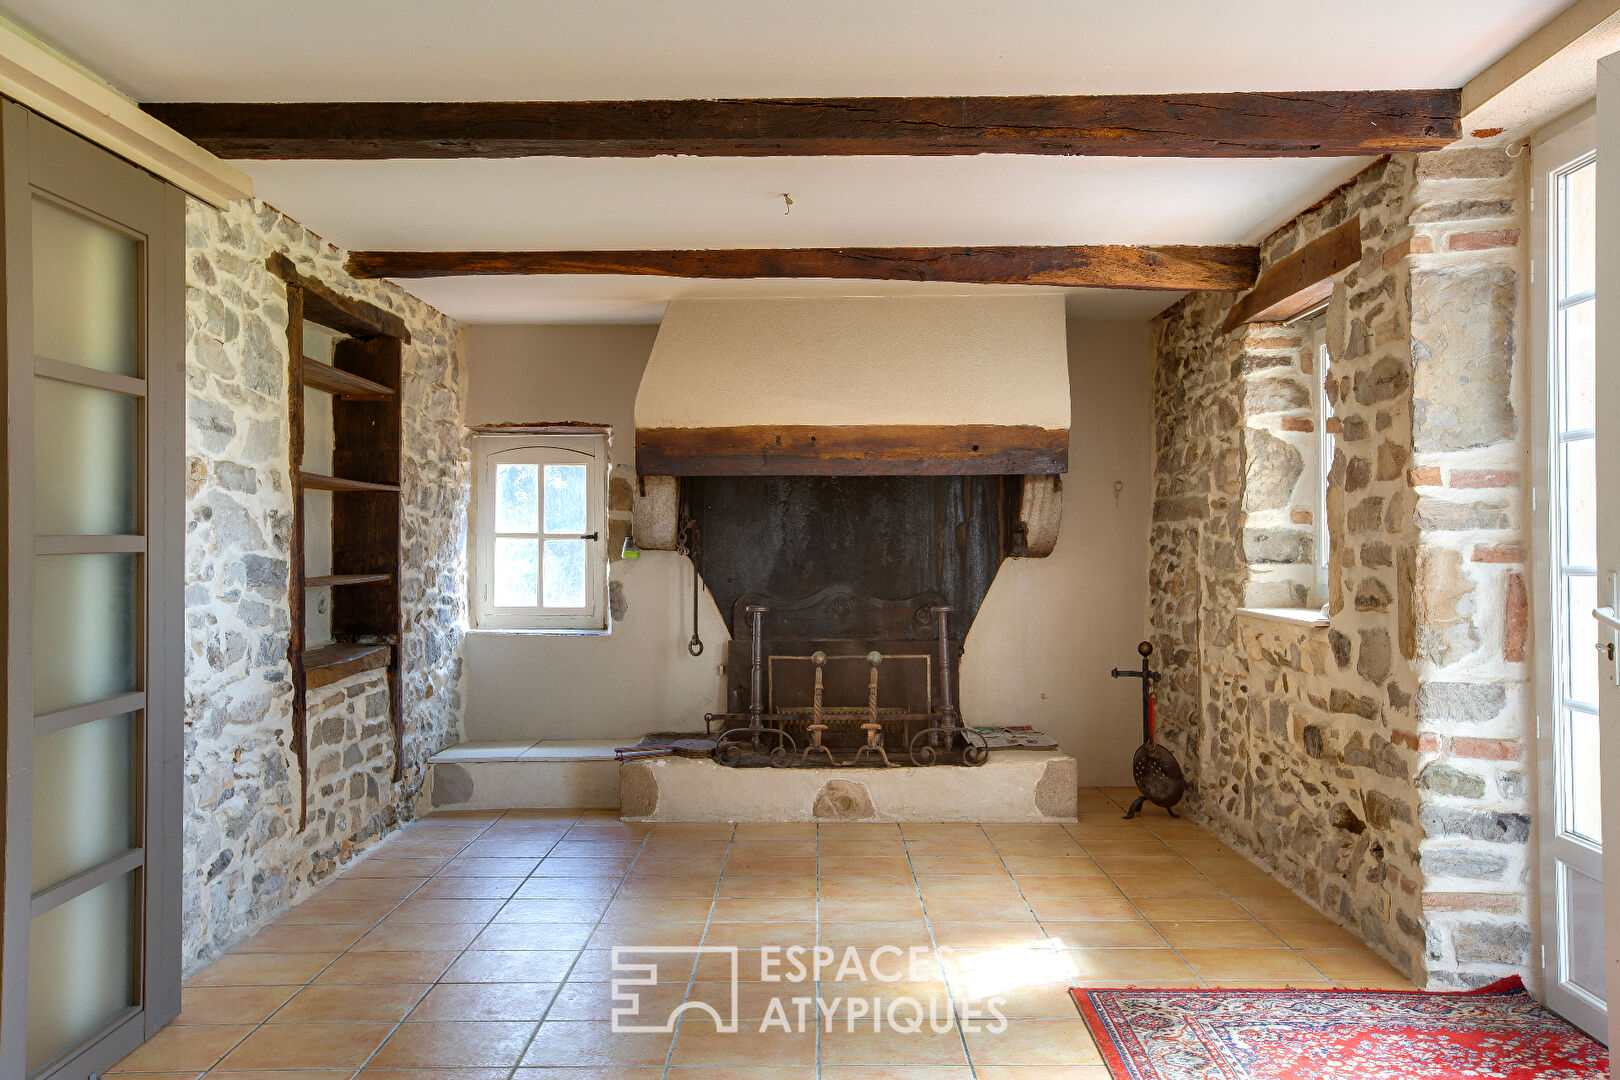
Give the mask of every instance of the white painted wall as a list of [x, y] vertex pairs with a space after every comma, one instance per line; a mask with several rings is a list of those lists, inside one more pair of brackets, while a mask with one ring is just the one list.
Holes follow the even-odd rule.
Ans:
[[[609, 579], [622, 584], [628, 612], [607, 634], [528, 634], [473, 630], [466, 637], [469, 688], [466, 737], [470, 740], [513, 739], [635, 739], [652, 730], [702, 730], [702, 714], [724, 707], [721, 664], [728, 638], [724, 622], [706, 590], [701, 597], [703, 657], [692, 659], [685, 648], [691, 633], [691, 563], [685, 556], [648, 550], [639, 560], [614, 561]], [[657, 332], [657, 326], [549, 325], [515, 326], [477, 325], [468, 327], [470, 389], [467, 422], [472, 425], [516, 421], [570, 420], [606, 423], [613, 429], [609, 455], [616, 475], [629, 475], [634, 463], [634, 399]]]
[[[962, 712], [969, 723], [1030, 724], [1053, 735], [1078, 760], [1080, 784], [1130, 784], [1130, 758], [1140, 741], [1139, 682], [1109, 678], [1110, 668], [1139, 665], [1135, 645], [1146, 636], [1151, 439], [1148, 326], [1142, 323], [1073, 321], [1067, 325], [1072, 418], [1069, 473], [1064, 477], [1062, 525], [1055, 551], [1045, 559], [1008, 559], [1002, 564], [965, 643], [961, 677]], [[1123, 484], [1116, 502], [1114, 482]]]
[[[1136, 684], [1109, 679], [1110, 667], [1131, 664], [1145, 627], [1150, 452], [1148, 331], [1145, 323], [1069, 322], [1067, 328], [1072, 424], [1071, 471], [1064, 481], [1064, 526], [1055, 552], [1045, 560], [1006, 560], [966, 642], [961, 695], [968, 722], [1030, 723], [1051, 733], [1079, 760], [1081, 783], [1129, 784], [1129, 759], [1140, 739]], [[702, 713], [721, 707], [724, 622], [705, 591], [702, 602], [705, 656], [694, 661], [684, 651], [691, 630], [690, 563], [682, 556], [647, 551], [638, 562], [614, 562], [611, 576], [624, 585], [629, 615], [606, 636], [542, 636], [473, 631], [467, 635], [468, 686], [467, 739], [632, 738], [658, 728], [699, 728]], [[633, 464], [633, 402], [657, 329], [649, 326], [474, 326], [468, 327], [469, 423], [571, 419], [610, 423], [616, 432], [610, 455], [616, 466]], [[1124, 482], [1116, 505], [1114, 481]]]
[[964, 424], [1032, 425], [1051, 430], [1066, 430], [1070, 423], [1064, 349], [1064, 304], [1056, 293], [1025, 294], [1014, 296], [946, 296], [675, 299], [668, 306], [635, 401], [635, 420], [642, 429], [772, 425], [927, 425]]

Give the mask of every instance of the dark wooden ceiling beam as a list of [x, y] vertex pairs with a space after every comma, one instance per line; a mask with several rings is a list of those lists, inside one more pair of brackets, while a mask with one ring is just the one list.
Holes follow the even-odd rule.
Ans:
[[489, 275], [627, 274], [696, 278], [827, 278], [1012, 285], [1035, 285], [1177, 291], [1246, 289], [1255, 283], [1258, 250], [1240, 246], [1152, 246], [1093, 245], [965, 247], [463, 252], [449, 251], [357, 251], [350, 254], [346, 268], [355, 277], [397, 279]]
[[152, 103], [144, 110], [221, 157], [240, 159], [496, 158], [533, 156], [642, 157], [670, 154], [711, 156], [964, 155], [987, 153], [1208, 158], [1355, 156], [1433, 150], [1460, 137], [1459, 90], [1371, 90], [1327, 92], [1074, 96], [823, 98], [544, 102]]

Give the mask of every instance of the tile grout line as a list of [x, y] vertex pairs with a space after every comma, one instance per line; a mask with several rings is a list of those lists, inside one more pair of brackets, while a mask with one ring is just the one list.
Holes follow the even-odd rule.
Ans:
[[[1208, 990], [1209, 984], [1202, 974], [1183, 956], [1179, 948], [1172, 943], [1145, 914], [1137, 903], [1137, 899], [1127, 895], [1119, 887], [1112, 874], [1087, 850], [1086, 855], [1097, 863], [1099, 869], [1112, 886], [1116, 889], [1142, 920], [1159, 935], [1167, 947], [1187, 968], [1194, 978]], [[1224, 890], [1219, 890], [1215, 883], [1185, 859], [1181, 853], [1172, 848], [1171, 851], [1213, 887], [1225, 895]], [[1169, 849], [1163, 839], [1146, 826], [1145, 822], [1137, 822], [1133, 827], [1149, 835]], [[1085, 851], [1085, 844], [1071, 834], [1071, 838]], [[1116, 800], [1115, 805], [1116, 809], [1126, 809], [1119, 806]], [[1104, 796], [1114, 801], [1111, 796]]]
[[[585, 941], [575, 952], [574, 958], [563, 973], [552, 995], [518, 1057], [516, 1061], [508, 1072], [508, 1080], [515, 1076], [518, 1069], [523, 1067], [523, 1062], [531, 1050], [533, 1045], [564, 987], [568, 984], [569, 978], [607, 915], [609, 909], [644, 851], [648, 841], [654, 832], [654, 828], [649, 828], [643, 836], [634, 856], [621, 873], [612, 893], [602, 906], [601, 912], [591, 927], [591, 933], [587, 935]], [[570, 827], [549, 850], [555, 850], [556, 845], [562, 842], [584, 816], [582, 811]], [[532, 880], [539, 868], [538, 864], [533, 872], [524, 881]]]
[[[484, 924], [480, 930], [467, 945], [457, 952], [457, 956], [438, 974], [430, 985], [428, 990], [423, 996], [424, 1000], [428, 994], [431, 994], [433, 989], [442, 984], [444, 975], [455, 966], [455, 964], [471, 950], [471, 946], [483, 932], [489, 928], [516, 895], [516, 890], [511, 896], [507, 897]], [[358, 1080], [359, 1075], [367, 1068], [381, 1050], [400, 1030], [404, 1025], [407, 1019], [420, 1004], [420, 999], [406, 1014], [406, 1016], [396, 1023], [387, 1036], [371, 1052], [361, 1064], [360, 1069], [356, 1072], [354, 1080]], [[540, 856], [536, 863], [535, 870], [543, 862], [572, 829], [578, 823], [584, 812], [576, 813], [573, 820], [561, 836], [551, 842], [547, 849], [546, 855]], [[482, 839], [484, 835], [511, 814], [512, 810], [508, 809], [502, 812], [499, 817], [482, 831], [474, 840]], [[514, 1074], [516, 1065], [506, 1072], [509, 1078]], [[439, 873], [443, 871], [444, 867], [439, 869], [429, 878], [430, 882], [433, 877], [437, 877]], [[526, 882], [532, 876], [532, 872], [524, 877]], [[446, 861], [445, 866], [453, 862], [455, 857]], [[540, 1023], [536, 1022], [536, 1032]], [[533, 1033], [531, 1033], [530, 1040], [532, 1041]], [[418, 890], [413, 890], [412, 895]], [[517, 888], [521, 891], [521, 885]], [[461, 850], [465, 851], [465, 847]]]
[[[713, 922], [714, 909], [719, 900], [719, 895], [736, 839], [738, 823], [732, 821], [725, 857], [722, 861], [702, 933], [695, 951], [693, 961], [688, 975], [686, 991], [682, 1000], [682, 1007], [677, 1015], [669, 1049], [667, 1051], [662, 1076], [668, 1078], [681, 1025], [684, 1021], [686, 1012], [684, 1005], [690, 1002], [702, 956], [703, 947], [707, 940], [709, 929]], [[734, 981], [737, 974], [734, 970]]]
[[[342, 949], [308, 979], [302, 984], [284, 984], [299, 986], [286, 1000], [263, 1019], [251, 1025], [250, 1030], [223, 1052], [209, 1065], [198, 1073], [200, 1079], [214, 1070], [232, 1053], [237, 1049], [248, 1039], [270, 1023], [271, 1019], [276, 1015], [294, 998], [300, 995], [303, 991], [312, 987], [321, 974], [328, 970], [343, 957], [347, 955], [358, 941], [363, 939], [383, 921], [430, 881], [439, 872], [435, 869], [434, 873], [425, 878], [414, 888], [404, 896], [399, 898], [384, 916], [373, 923], [371, 929]], [[500, 818], [498, 817], [481, 828], [478, 833], [466, 842], [455, 854], [445, 858], [440, 865], [440, 869], [455, 858], [470, 845], [482, 837]], [[377, 856], [384, 844], [380, 844], [363, 859], [357, 861], [357, 865]], [[305, 901], [299, 901], [288, 908], [278, 920], [301, 905]], [[333, 877], [333, 881], [347, 873], [349, 868], [345, 868]], [[358, 1076], [359, 1071], [364, 1068], [364, 1063], [353, 1071], [352, 1076]], [[230, 955], [237, 955], [234, 949], [216, 960], [221, 960]], [[406, 829], [400, 829], [398, 834], [402, 837]], [[246, 944], [250, 937], [240, 944]], [[254, 954], [258, 955], [278, 955], [276, 954]], [[270, 928], [268, 925], [259, 931]], [[313, 895], [304, 899], [312, 899]], [[371, 1058], [368, 1054], [367, 1062]]]
[[[1201, 869], [1195, 865], [1179, 850], [1173, 847], [1156, 831], [1144, 821], [1141, 821], [1138, 826], [1144, 831], [1151, 835], [1159, 842], [1168, 848], [1189, 867], [1205, 881], [1210, 887], [1235, 905], [1247, 915], [1266, 929], [1268, 933], [1272, 933], [1281, 942], [1281, 938], [1274, 933], [1267, 924], [1252, 912], [1243, 904], [1239, 898], [1233, 896], [1223, 888]], [[1205, 977], [1196, 970], [1193, 966], [1182, 954], [1179, 948], [1169, 942], [1169, 938], [1165, 938], [1166, 943], [1177, 956], [1193, 973], [1196, 978], [1203, 984], [1206, 989], [1219, 989], [1211, 984], [1210, 980]], [[1336, 981], [1328, 978], [1325, 974], [1305, 957], [1299, 954], [1298, 951], [1284, 941], [1283, 946], [1301, 961], [1307, 964], [1308, 966], [1325, 980], [1336, 986], [1338, 985]], [[1135, 901], [1129, 897], [1127, 898], [1137, 910], [1140, 915], [1141, 913], [1140, 907], [1136, 907]], [[1118, 807], [1118, 802], [1105, 794], [1105, 797], [1115, 802], [1116, 807]], [[1193, 822], [1194, 827], [1204, 831], [1197, 823]], [[1230, 846], [1221, 841], [1223, 847], [1228, 847]], [[1113, 883], [1112, 875], [1108, 875], [1111, 883]], [[1153, 925], [1150, 919], [1149, 925]], [[1161, 932], [1160, 936], [1165, 937]], [[1103, 873], [1107, 874], [1106, 869]], [[1117, 883], [1114, 887], [1118, 888]]]
[[[813, 957], [818, 957], [822, 939], [822, 919], [821, 915], [822, 899], [820, 854], [821, 850], [820, 821], [812, 822], [812, 835], [814, 847], [813, 870], [815, 889], [815, 941]], [[822, 989], [819, 959], [815, 971], [814, 991], [815, 1073], [816, 1080], [822, 1080], [824, 1066], [823, 1059], [821, 1002]]]
[[[955, 992], [947, 971], [939, 955], [939, 946], [934, 931], [932, 918], [928, 911], [926, 899], [922, 895], [909, 843], [905, 839], [903, 828], [897, 823], [897, 832], [900, 837], [914, 889], [923, 914], [923, 921], [928, 934], [934, 957], [934, 962], [941, 975], [947, 999], [950, 1003], [953, 1023], [963, 1051], [970, 1077], [977, 1079], [979, 1075], [967, 1043], [956, 1001]], [[932, 1002], [930, 1008], [930, 1021], [932, 1018]]]
[[[999, 847], [984, 829], [982, 823], [979, 827], [1003, 868], [1007, 872], [1013, 883], [1015, 888], [1041, 933], [1048, 941], [1061, 940], [1053, 938], [1048, 932], [1043, 921], [1035, 911], [1028, 899], [1018, 878], [1006, 864], [1005, 858]], [[1085, 851], [1082, 843], [1060, 825], [1065, 836], [1080, 849], [1084, 857], [1088, 858], [1095, 864], [1095, 858]], [[1102, 869], [1100, 864], [1096, 864], [1100, 873]], [[1095, 1040], [1093, 1036], [1092, 1041], [1095, 1047]], [[1065, 952], [1069, 950], [1060, 950]]]
[[[1262, 925], [1280, 941], [1282, 941], [1281, 937], [1263, 920], [1257, 915], [1244, 903], [1242, 898], [1233, 895], [1213, 880], [1209, 875], [1187, 860], [1200, 875], [1210, 882], [1212, 886], [1218, 890], [1247, 914]], [[1346, 988], [1340, 981], [1329, 976], [1309, 958], [1305, 956], [1294, 946], [1285, 941], [1283, 941], [1284, 947], [1290, 951], [1301, 961], [1309, 966], [1325, 981], [1329, 982], [1333, 987], [1342, 989]], [[1215, 837], [1213, 833], [1208, 833], [1224, 848], [1244, 858], [1260, 869], [1264, 869], [1259, 867], [1250, 860], [1239, 851], [1227, 844], [1218, 837]], [[1268, 880], [1280, 883], [1282, 882], [1268, 872], [1262, 875]], [[1198, 827], [1200, 831], [1209, 832], [1200, 825]], [[1148, 828], [1157, 837], [1159, 834]], [[1160, 836], [1162, 843], [1164, 839]], [[1180, 855], [1179, 850], [1176, 854]], [[1287, 888], [1286, 884], [1282, 887]]]

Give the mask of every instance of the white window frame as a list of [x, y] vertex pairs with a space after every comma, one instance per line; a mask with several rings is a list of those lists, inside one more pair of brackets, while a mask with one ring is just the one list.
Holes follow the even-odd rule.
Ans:
[[[475, 629], [547, 631], [603, 631], [607, 629], [606, 593], [607, 587], [606, 525], [608, 462], [607, 436], [603, 434], [531, 435], [481, 433], [474, 436], [473, 532], [475, 537], [470, 608]], [[495, 536], [495, 472], [497, 464], [584, 464], [587, 468], [587, 523], [585, 528], [588, 603], [580, 609], [496, 606], [492, 600], [493, 557]], [[544, 521], [544, 483], [540, 483], [541, 529]], [[542, 575], [544, 539], [560, 534], [535, 534], [542, 541]]]

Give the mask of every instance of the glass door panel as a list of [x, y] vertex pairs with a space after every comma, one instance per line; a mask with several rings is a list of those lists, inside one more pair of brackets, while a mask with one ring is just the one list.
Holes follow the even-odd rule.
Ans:
[[137, 873], [131, 871], [33, 918], [29, 932], [27, 1068], [30, 1075], [94, 1035], [139, 1001], [136, 978], [139, 956]]
[[139, 242], [101, 223], [37, 196], [33, 201], [34, 353], [38, 356], [127, 376], [139, 376], [141, 253]]
[[50, 463], [50, 473], [39, 476], [35, 486], [35, 527], [38, 534], [132, 534], [139, 531], [137, 510], [140, 493], [136, 475], [139, 458], [139, 416], [142, 399], [125, 394], [46, 378], [34, 378], [36, 460]]
[[52, 731], [36, 736], [33, 769], [33, 820], [50, 823], [53, 841], [33, 845], [31, 888], [36, 893], [124, 854], [140, 844], [137, 764], [140, 750], [138, 714], [126, 713]]
[[1568, 958], [1565, 968], [1565, 980], [1597, 1000], [1606, 1000], [1605, 936], [1603, 932], [1603, 894], [1601, 881], [1565, 864], [1561, 864], [1558, 884], [1560, 906], [1565, 914], [1565, 938], [1563, 952]]
[[1570, 707], [1563, 718], [1567, 749], [1563, 766], [1567, 780], [1567, 819], [1563, 825], [1565, 832], [1601, 847], [1602, 831], [1598, 716], [1594, 713]]
[[95, 553], [36, 556], [34, 640], [35, 713], [42, 714], [111, 698], [138, 689], [139, 556], [133, 554]]

